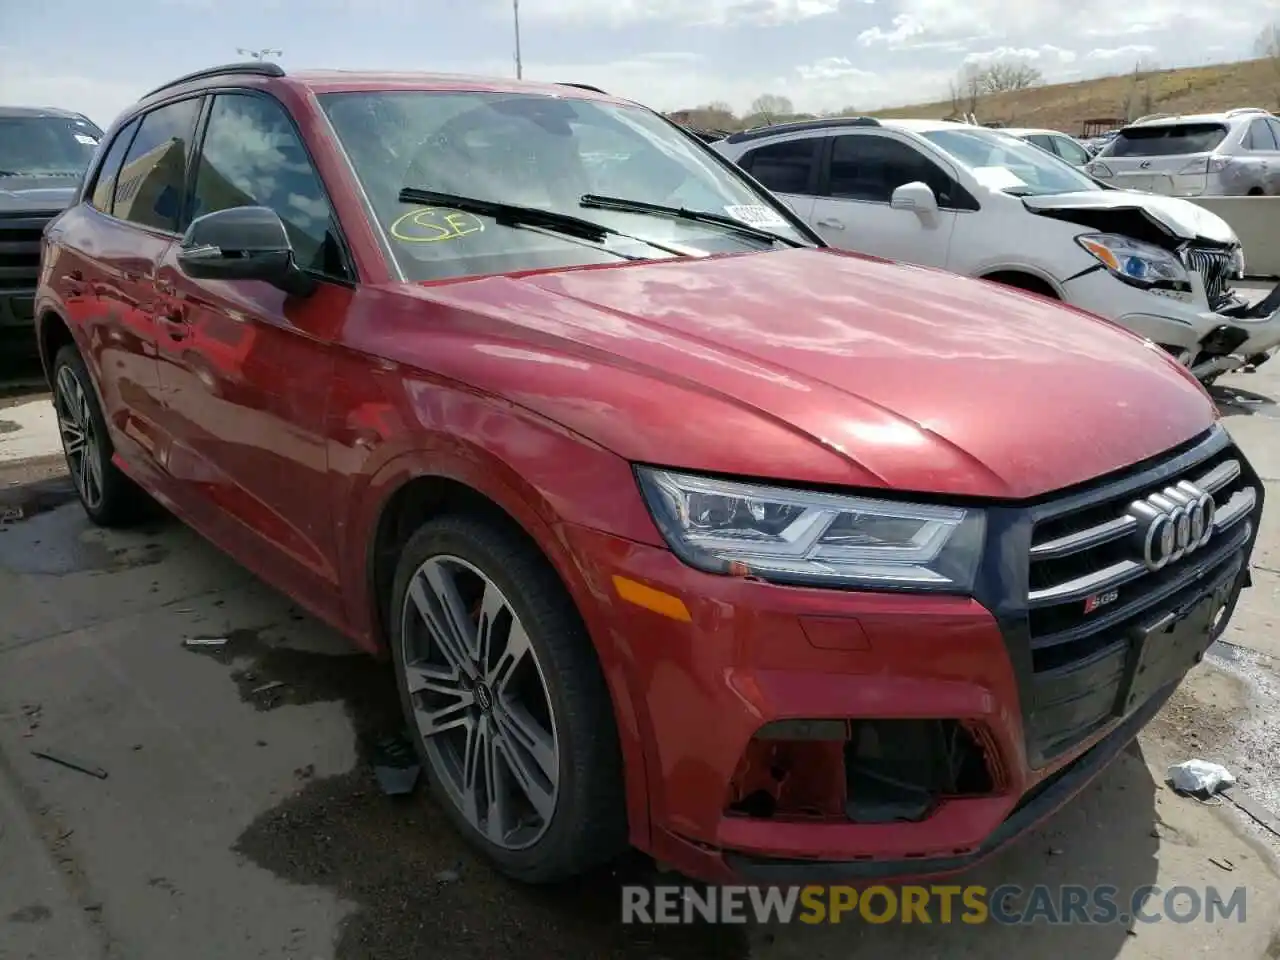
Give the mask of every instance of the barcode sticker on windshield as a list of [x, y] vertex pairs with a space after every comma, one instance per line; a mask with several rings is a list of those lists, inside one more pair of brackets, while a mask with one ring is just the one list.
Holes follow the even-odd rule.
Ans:
[[763, 205], [731, 205], [724, 208], [727, 215], [748, 225], [762, 227], [777, 227], [786, 226], [786, 222], [777, 212]]
[[91, 136], [85, 134], [75, 133], [74, 136], [79, 143], [92, 146], [97, 145], [98, 141]]

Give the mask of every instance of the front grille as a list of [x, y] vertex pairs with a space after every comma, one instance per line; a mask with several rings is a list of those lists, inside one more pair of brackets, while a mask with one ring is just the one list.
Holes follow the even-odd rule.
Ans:
[[1232, 264], [1232, 251], [1197, 247], [1187, 247], [1183, 253], [1185, 265], [1199, 274], [1202, 279], [1210, 309], [1214, 311], [1229, 301]]
[[45, 227], [55, 214], [42, 214], [0, 219], [0, 290], [33, 290], [38, 282], [42, 234]]
[[[1132, 631], [1159, 611], [1180, 608], [1204, 592], [1206, 585], [1232, 574], [1254, 534], [1263, 496], [1240, 454], [1219, 427], [1207, 437], [1128, 478], [1071, 495], [1039, 511], [1033, 529], [1029, 560], [1027, 602], [1031, 676], [1026, 722], [1029, 754], [1046, 760], [1074, 745], [1128, 709], [1123, 694], [1131, 664]], [[1128, 513], [1131, 503], [1168, 491], [1187, 481], [1213, 497], [1215, 508], [1212, 530], [1205, 543], [1152, 573], [1143, 561], [1138, 520]], [[1185, 489], [1169, 494], [1176, 503]]]

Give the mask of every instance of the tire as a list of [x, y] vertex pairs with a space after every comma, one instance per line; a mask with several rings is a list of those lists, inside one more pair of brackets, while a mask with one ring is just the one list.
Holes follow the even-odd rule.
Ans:
[[[431, 792], [458, 829], [506, 875], [528, 884], [567, 880], [612, 859], [625, 848], [627, 835], [621, 759], [611, 700], [591, 640], [569, 595], [548, 562], [520, 532], [501, 522], [453, 513], [430, 520], [413, 535], [402, 552], [395, 577], [388, 620], [398, 689], [410, 735], [428, 772]], [[477, 646], [466, 652], [452, 640], [442, 645], [442, 582], [455, 588], [459, 610], [472, 634], [494, 638], [484, 653]], [[506, 670], [497, 650], [520, 649], [518, 624], [529, 643], [514, 669]], [[465, 756], [485, 758], [471, 793], [466, 794]], [[469, 683], [455, 665], [469, 658], [474, 675]], [[501, 807], [484, 802], [491, 794], [507, 799]], [[429, 610], [437, 626], [429, 627], [421, 610]], [[434, 709], [436, 722], [425, 718]]]
[[120, 527], [132, 525], [151, 516], [152, 503], [145, 493], [112, 463], [114, 450], [103, 413], [86, 364], [75, 346], [68, 343], [56, 353], [53, 368], [53, 400], [68, 470], [83, 509], [94, 524], [104, 527]]

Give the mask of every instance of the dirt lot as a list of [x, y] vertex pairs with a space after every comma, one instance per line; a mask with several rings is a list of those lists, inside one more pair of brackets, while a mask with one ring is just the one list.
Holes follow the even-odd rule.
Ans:
[[[1280, 956], [1280, 885], [1273, 837], [1229, 804], [1209, 805], [1179, 797], [1162, 783], [1167, 762], [1197, 756], [1226, 763], [1242, 776], [1250, 793], [1275, 806], [1277, 656], [1280, 651], [1280, 513], [1268, 511], [1254, 584], [1221, 651], [1200, 667], [1140, 741], [1056, 818], [965, 878], [973, 883], [1108, 883], [1128, 891], [1147, 883], [1249, 890], [1245, 923], [998, 927], [845, 924], [806, 928], [624, 926], [618, 921], [621, 882], [653, 882], [654, 866], [638, 856], [571, 887], [534, 890], [507, 883], [464, 848], [420, 789], [408, 798], [384, 797], [371, 770], [383, 739], [400, 728], [389, 668], [366, 658], [179, 525], [166, 521], [138, 531], [107, 534], [86, 524], [55, 459], [0, 462], [0, 952], [1, 960], [174, 960], [285, 958], [348, 960], [550, 958], [853, 960], [897, 954], [923, 958], [1169, 958], [1213, 953], [1239, 960]], [[1236, 380], [1237, 396], [1223, 398], [1229, 426], [1265, 477], [1272, 497], [1280, 490], [1280, 367]], [[104, 779], [38, 758], [32, 750], [69, 753], [106, 774]], [[210, 636], [229, 640], [221, 647], [189, 646]]]

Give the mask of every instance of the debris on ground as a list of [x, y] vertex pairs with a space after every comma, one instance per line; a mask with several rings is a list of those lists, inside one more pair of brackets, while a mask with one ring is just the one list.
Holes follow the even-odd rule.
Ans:
[[373, 744], [372, 758], [375, 774], [382, 792], [389, 796], [405, 795], [413, 792], [420, 773], [420, 766], [412, 744], [402, 733], [380, 739]]
[[459, 880], [461, 875], [459, 871], [455, 869], [445, 869], [436, 873], [433, 878], [437, 884], [443, 885], [455, 882]]
[[64, 753], [47, 750], [31, 750], [34, 756], [89, 775], [101, 779], [107, 779], [108, 771], [101, 767], [86, 761]]
[[1220, 860], [1212, 857], [1208, 858], [1210, 863], [1225, 871], [1230, 872], [1234, 871], [1234, 865], [1231, 861], [1224, 858]]
[[228, 642], [228, 637], [190, 637], [183, 640], [183, 646], [188, 647], [220, 647], [225, 646]]
[[1198, 759], [1193, 759], [1168, 767], [1168, 777], [1174, 789], [1180, 793], [1192, 795], [1202, 799], [1208, 799], [1223, 789], [1233, 786], [1236, 781], [1235, 777], [1222, 765]]
[[284, 682], [278, 681], [271, 681], [255, 688], [251, 692], [251, 696], [256, 696], [274, 691], [284, 687]]

